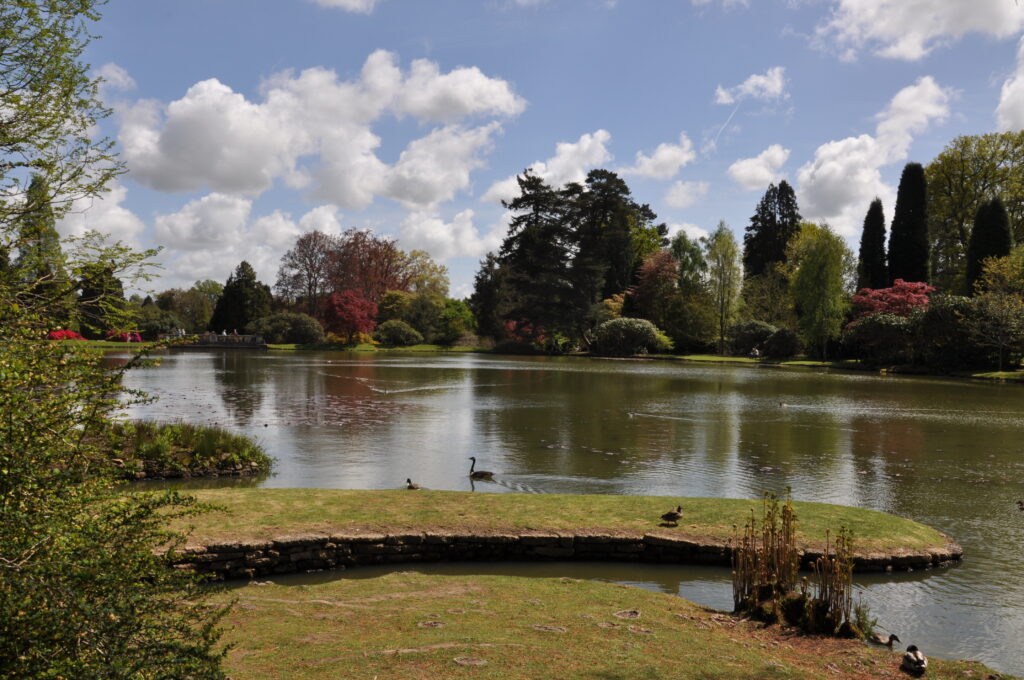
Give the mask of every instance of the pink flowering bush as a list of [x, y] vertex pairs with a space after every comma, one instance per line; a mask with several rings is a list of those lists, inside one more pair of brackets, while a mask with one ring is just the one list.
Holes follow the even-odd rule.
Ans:
[[924, 282], [907, 282], [902, 279], [896, 279], [892, 287], [877, 289], [863, 288], [851, 299], [859, 318], [875, 314], [888, 314], [904, 317], [908, 317], [915, 308], [928, 306], [929, 296], [936, 289]]
[[83, 336], [74, 331], [65, 329], [50, 331], [47, 335], [47, 339], [54, 340], [86, 340]]
[[133, 331], [121, 331], [123, 332], [108, 331], [106, 337], [108, 341], [119, 342], [143, 342], [140, 333]]

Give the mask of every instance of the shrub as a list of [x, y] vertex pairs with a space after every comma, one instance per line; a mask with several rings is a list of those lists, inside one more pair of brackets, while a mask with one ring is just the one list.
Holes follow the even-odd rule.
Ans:
[[251, 322], [246, 328], [246, 333], [262, 336], [265, 342], [272, 344], [283, 344], [287, 343], [304, 344], [316, 344], [322, 342], [324, 338], [324, 330], [318, 321], [312, 317], [302, 313], [276, 313]]
[[381, 324], [375, 329], [372, 335], [375, 340], [386, 346], [406, 346], [418, 344], [423, 342], [423, 335], [402, 320], [392, 319]]
[[893, 314], [873, 314], [853, 321], [844, 330], [842, 342], [849, 355], [875, 363], [886, 364], [905, 363], [910, 362], [914, 337], [914, 324], [909, 318]]
[[83, 336], [76, 332], [71, 330], [62, 329], [62, 330], [51, 331], [47, 335], [47, 339], [54, 340], [86, 340]]
[[801, 350], [801, 344], [799, 338], [795, 332], [787, 328], [783, 328], [776, 331], [763, 342], [763, 350], [764, 356], [775, 359], [787, 359], [797, 355]]
[[108, 331], [106, 340], [114, 342], [142, 342], [142, 337], [139, 332], [131, 331], [115, 332], [117, 331]]
[[989, 353], [974, 342], [970, 332], [970, 322], [975, 310], [971, 298], [951, 295], [941, 295], [932, 298], [928, 307], [916, 310], [911, 318], [914, 328], [915, 361], [934, 370], [949, 370], [985, 364]]
[[645, 319], [627, 318], [619, 318], [602, 323], [594, 331], [591, 349], [594, 354], [613, 356], [627, 356], [671, 349], [671, 341], [653, 324]]
[[852, 303], [859, 316], [865, 316], [875, 314], [890, 314], [900, 316], [909, 316], [916, 308], [925, 307], [929, 304], [929, 294], [935, 291], [935, 288], [923, 282], [907, 282], [901, 279], [896, 279], [892, 287], [879, 289], [862, 288], [852, 299]]
[[738, 356], [748, 356], [755, 347], [759, 347], [778, 329], [774, 326], [763, 321], [749, 320], [736, 323], [727, 330], [727, 334], [730, 339], [729, 348], [732, 354]]

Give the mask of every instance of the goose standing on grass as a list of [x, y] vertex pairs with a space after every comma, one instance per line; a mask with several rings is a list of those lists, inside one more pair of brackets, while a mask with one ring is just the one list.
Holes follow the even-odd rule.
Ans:
[[470, 480], [490, 480], [494, 477], [494, 472], [483, 470], [475, 470], [476, 458], [474, 457], [468, 457], [472, 461], [469, 473]]
[[890, 634], [887, 638], [877, 633], [870, 636], [870, 641], [876, 644], [883, 645], [892, 648], [894, 642], [900, 642], [900, 639], [894, 634]]
[[661, 515], [661, 519], [667, 524], [670, 523], [674, 526], [678, 526], [678, 522], [682, 515], [682, 509], [680, 504], [673, 510], [671, 510]]
[[908, 646], [901, 663], [900, 669], [914, 676], [920, 676], [924, 674], [928, 663], [926, 658], [915, 645]]
[[407, 490], [419, 490], [422, 488], [420, 484], [412, 482], [411, 478], [407, 478], [406, 485]]

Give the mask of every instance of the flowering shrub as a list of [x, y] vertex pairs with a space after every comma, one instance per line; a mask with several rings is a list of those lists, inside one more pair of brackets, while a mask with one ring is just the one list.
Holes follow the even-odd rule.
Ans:
[[876, 314], [889, 314], [904, 317], [909, 316], [914, 309], [927, 306], [929, 301], [928, 295], [936, 289], [924, 282], [907, 282], [902, 279], [896, 279], [892, 287], [878, 289], [862, 288], [851, 300], [860, 317]]
[[126, 331], [120, 332], [112, 331], [108, 331], [106, 337], [108, 341], [119, 342], [143, 342], [140, 333], [133, 331]]
[[47, 339], [54, 340], [86, 340], [83, 336], [72, 330], [63, 329], [49, 332], [47, 335]]

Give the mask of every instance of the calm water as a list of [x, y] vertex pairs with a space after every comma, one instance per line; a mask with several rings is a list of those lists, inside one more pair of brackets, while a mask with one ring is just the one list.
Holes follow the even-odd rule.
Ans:
[[[954, 569], [861, 579], [865, 598], [883, 627], [935, 656], [975, 658], [1003, 671], [1024, 675], [1024, 516], [1014, 505], [1024, 494], [1024, 387], [945, 380], [743, 367], [682, 365], [661, 362], [442, 355], [224, 352], [170, 354], [160, 366], [134, 371], [128, 382], [159, 397], [156, 403], [133, 407], [134, 417], [219, 424], [258, 437], [278, 462], [276, 475], [258, 483], [264, 487], [400, 488], [406, 477], [434, 489], [469, 490], [468, 455], [496, 474], [496, 483], [475, 483], [476, 491], [636, 494], [759, 498], [763, 491], [791, 488], [795, 499], [839, 503], [884, 511], [930, 524], [955, 537], [966, 549], [965, 563]], [[619, 567], [600, 565], [577, 572], [640, 583], [721, 608], [732, 607], [726, 571], [629, 568], [627, 579]], [[512, 572], [529, 573], [522, 564]]]

